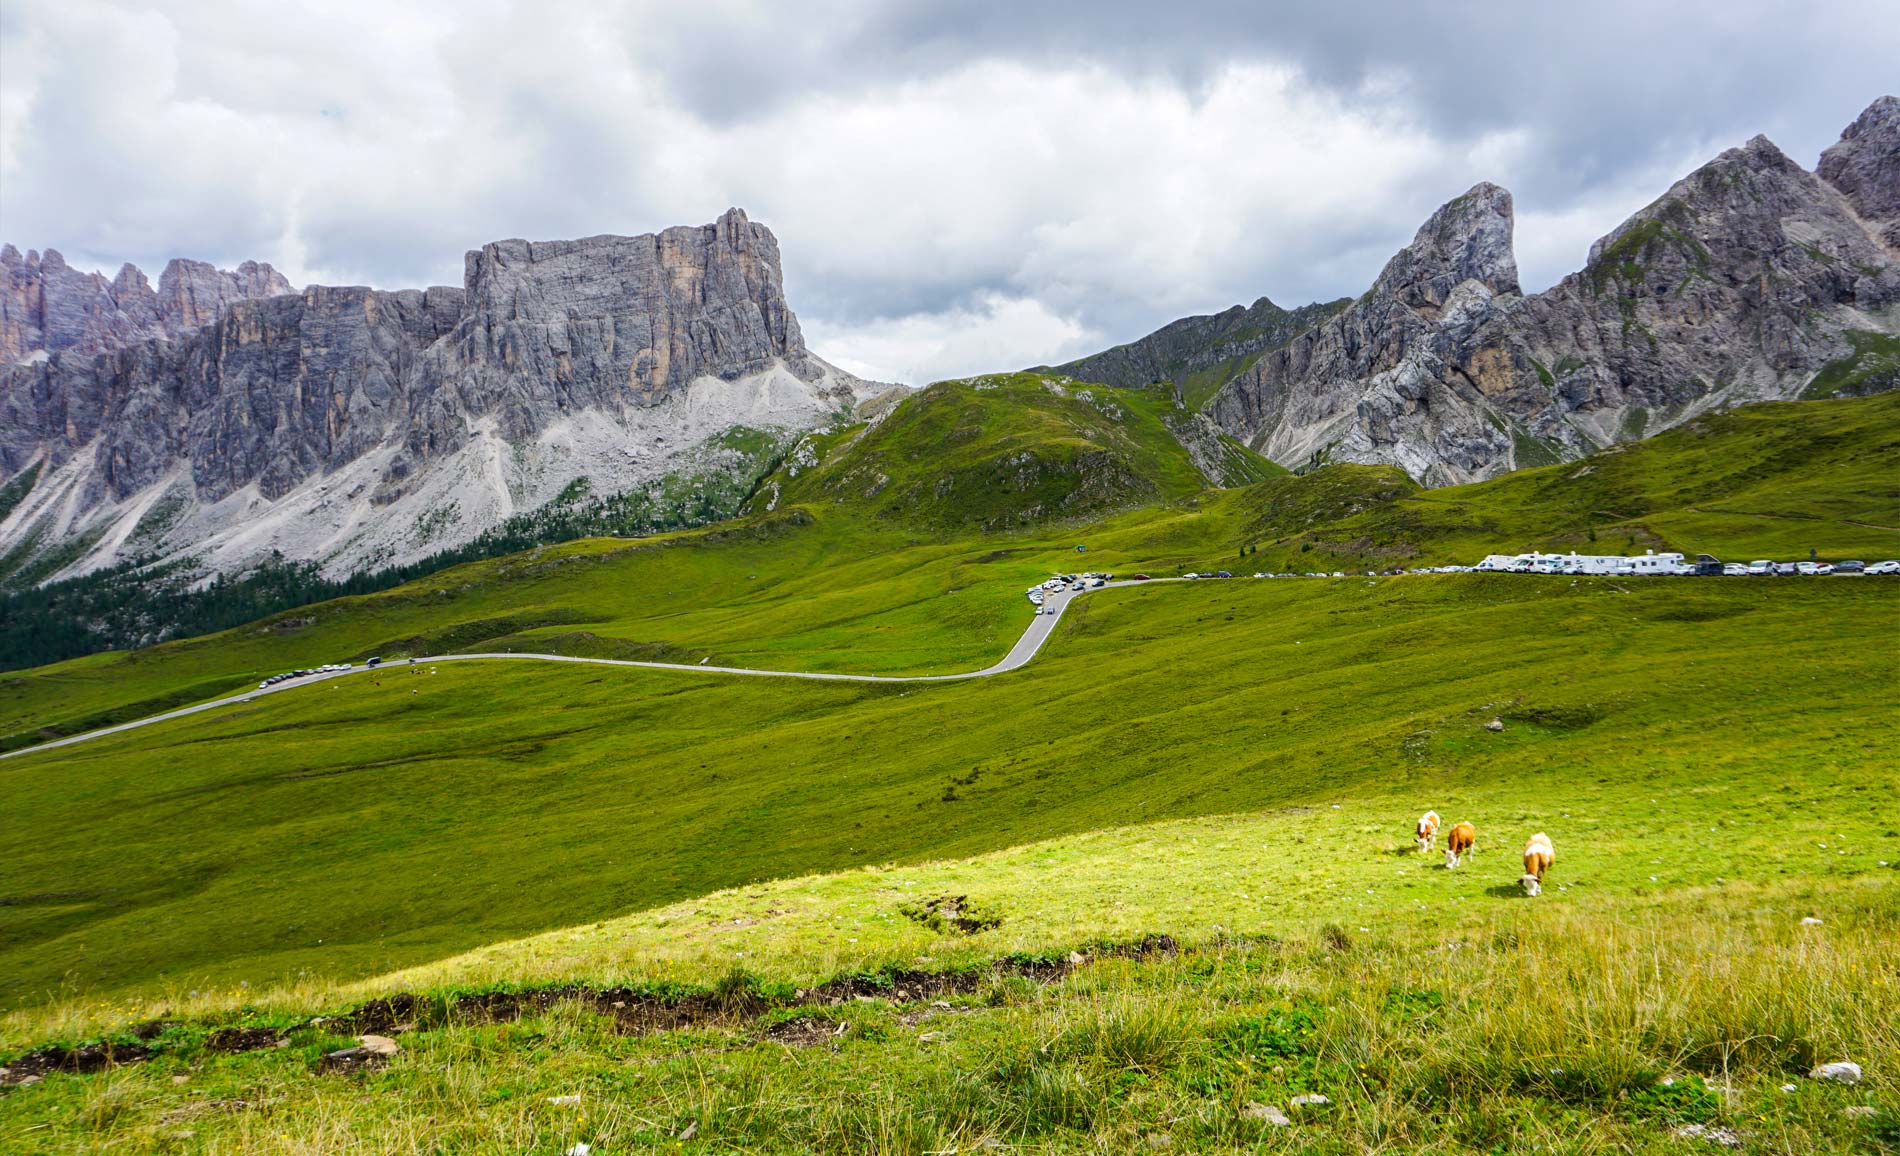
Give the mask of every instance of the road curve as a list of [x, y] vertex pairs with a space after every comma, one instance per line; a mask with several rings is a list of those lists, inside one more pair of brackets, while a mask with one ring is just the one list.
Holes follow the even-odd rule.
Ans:
[[[1018, 640], [1000, 661], [979, 670], [954, 674], [904, 676], [770, 670], [516, 652], [453, 654], [414, 658], [415, 663], [512, 660], [575, 663], [655, 669], [680, 672], [831, 681], [889, 683], [947, 682], [994, 676], [1025, 666], [1040, 650], [1076, 593], [1066, 590], [1046, 593], [1042, 610], [1053, 608], [1054, 613], [1038, 612]], [[358, 666], [351, 670], [316, 674], [268, 688], [250, 691], [0, 754], [1, 760], [42, 752], [251, 700], [261, 696], [314, 685], [327, 680], [409, 665], [408, 659], [378, 667]], [[1183, 581], [1187, 579], [1155, 579], [1138, 582], [1126, 580], [1106, 583], [1105, 588]]]

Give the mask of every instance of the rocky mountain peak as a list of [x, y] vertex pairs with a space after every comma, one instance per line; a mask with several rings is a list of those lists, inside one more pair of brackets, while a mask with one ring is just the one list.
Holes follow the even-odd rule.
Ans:
[[1880, 360], [1900, 318], [1900, 100], [1876, 100], [1823, 158], [1819, 173], [1806, 171], [1763, 135], [1718, 155], [1596, 242], [1585, 267], [1540, 294], [1521, 295], [1510, 248], [1511, 202], [1505, 190], [1483, 184], [1438, 210], [1352, 307], [1229, 381], [1208, 411], [1226, 430], [1285, 466], [1331, 461], [1391, 462], [1431, 486], [1471, 481], [1521, 466], [1565, 460], [1613, 443], [1646, 437], [1708, 411], [1755, 401], [1891, 388], [1892, 376]]
[[1842, 134], [1840, 141], [1822, 153], [1817, 171], [1819, 176], [1847, 197], [1857, 213], [1868, 221], [1884, 224], [1880, 237], [1889, 249], [1900, 249], [1900, 98], [1888, 94], [1873, 102]]
[[291, 284], [269, 265], [246, 261], [234, 271], [220, 270], [205, 262], [175, 259], [166, 266], [156, 291], [145, 274], [133, 264], [124, 264], [113, 278], [73, 269], [56, 248], [22, 254], [13, 244], [0, 245], [0, 364], [23, 362], [65, 353], [84, 357], [156, 337], [177, 338], [210, 324], [233, 302], [292, 293]]
[[1483, 181], [1441, 207], [1420, 227], [1411, 244], [1391, 258], [1375, 283], [1374, 292], [1387, 292], [1412, 308], [1435, 316], [1458, 286], [1467, 281], [1478, 281], [1495, 295], [1520, 293], [1512, 241], [1514, 214], [1511, 193], [1496, 185]]
[[[99, 543], [73, 567], [105, 565], [130, 541], [147, 556], [170, 552], [208, 569], [241, 569], [273, 549], [339, 574], [418, 558], [467, 540], [562, 495], [577, 481], [599, 495], [623, 493], [737, 460], [720, 439], [735, 427], [777, 434], [822, 425], [873, 387], [810, 356], [783, 292], [776, 238], [737, 208], [706, 225], [557, 241], [498, 240], [466, 254], [464, 287], [405, 290], [312, 286], [297, 294], [266, 264], [225, 271], [194, 261], [173, 261], [154, 290], [130, 267], [114, 282], [7, 251], [0, 307], [36, 355], [0, 371], [0, 481], [35, 467], [41, 478], [0, 523], [0, 554], [23, 543]], [[82, 357], [87, 340], [112, 341], [111, 352]], [[175, 337], [164, 326], [207, 323]]]

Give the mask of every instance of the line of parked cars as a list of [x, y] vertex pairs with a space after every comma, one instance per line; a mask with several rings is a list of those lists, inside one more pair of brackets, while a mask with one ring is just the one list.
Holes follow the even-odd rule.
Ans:
[[[1078, 575], [1060, 574], [1029, 589], [1025, 594], [1038, 609], [1039, 613], [1043, 611], [1046, 594], [1061, 591], [1077, 592], [1104, 586], [1114, 575], [1104, 572], [1091, 572]], [[1047, 607], [1048, 612], [1053, 613], [1055, 607]]]
[[[263, 690], [280, 683], [312, 675], [354, 670], [354, 663], [338, 663], [336, 664], [326, 664], [316, 669], [299, 669], [270, 676], [258, 684], [258, 689]], [[380, 658], [372, 658], [366, 665], [374, 666], [380, 663]]]
[[1804, 561], [1796, 562], [1777, 562], [1769, 560], [1758, 560], [1745, 565], [1736, 563], [1726, 564], [1723, 571], [1725, 575], [1746, 576], [1805, 576], [1834, 574], [1851, 575], [1863, 574], [1876, 575], [1900, 574], [1900, 560], [1888, 560], [1868, 564], [1858, 560], [1849, 560], [1833, 563]]

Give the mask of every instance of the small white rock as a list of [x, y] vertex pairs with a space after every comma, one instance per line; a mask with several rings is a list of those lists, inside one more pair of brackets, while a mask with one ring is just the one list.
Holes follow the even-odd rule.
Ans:
[[1732, 1129], [1693, 1123], [1678, 1127], [1675, 1131], [1676, 1136], [1693, 1139], [1702, 1139], [1724, 1147], [1739, 1147], [1741, 1143], [1741, 1136]]
[[585, 1142], [577, 1142], [567, 1150], [565, 1156], [588, 1156], [591, 1151], [590, 1145]]
[[1809, 916], [1804, 918], [1800, 921], [1802, 925], [1807, 926], [1820, 925], [1823, 921], [1817, 917]]
[[578, 1094], [568, 1094], [549, 1097], [547, 1101], [551, 1106], [578, 1106], [583, 1098]]
[[1866, 1105], [1855, 1105], [1845, 1108], [1845, 1114], [1851, 1117], [1870, 1118], [1875, 1117], [1878, 1113], [1876, 1108]]
[[1790, 1083], [1779, 1086], [1782, 1093], [1793, 1093], [1797, 1091], [1797, 1085]]
[[1861, 1067], [1856, 1063], [1849, 1061], [1838, 1061], [1817, 1066], [1809, 1073], [1810, 1079], [1834, 1082], [1851, 1085], [1859, 1083], [1863, 1075]]
[[1289, 1102], [1292, 1107], [1323, 1106], [1331, 1102], [1327, 1096], [1317, 1093], [1297, 1095], [1291, 1098]]
[[1241, 1112], [1243, 1118], [1261, 1121], [1271, 1126], [1278, 1127], [1288, 1126], [1293, 1122], [1277, 1105], [1266, 1105], [1251, 1101]]

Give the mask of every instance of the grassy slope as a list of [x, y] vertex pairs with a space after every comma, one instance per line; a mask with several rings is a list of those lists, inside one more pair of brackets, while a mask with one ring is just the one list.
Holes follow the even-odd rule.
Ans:
[[[946, 965], [1161, 931], [1208, 945], [1171, 963], [1100, 963], [1053, 987], [991, 981], [947, 1010], [872, 1002], [627, 1039], [594, 1014], [562, 1007], [499, 1027], [426, 1020], [389, 1073], [345, 1081], [313, 1072], [332, 1030], [301, 1027], [288, 1048], [221, 1058], [187, 1025], [157, 1064], [3, 1094], [0, 1145], [12, 1150], [390, 1151], [638, 1150], [693, 1129], [696, 1149], [941, 1151], [990, 1136], [1037, 1151], [1125, 1150], [1163, 1132], [1191, 1149], [1679, 1151], [1674, 1121], [1731, 1124], [1768, 1151], [1834, 1151], [1893, 1141], [1896, 895], [1900, 836], [1882, 802], [1896, 795], [1899, 587], [1875, 580], [1686, 582], [1419, 576], [1116, 590], [1078, 604], [1044, 659], [1005, 680], [915, 688], [842, 687], [522, 666], [392, 673], [0, 765], [1, 839], [0, 973], [8, 1002], [35, 1004], [57, 984], [105, 995], [8, 1017], [0, 1051], [160, 1013], [283, 1023], [384, 990], [622, 980], [712, 985], [735, 964], [786, 987], [868, 967]], [[732, 629], [792, 663], [810, 652], [855, 660], [852, 613], [812, 614], [829, 588], [901, 632], [882, 660], [940, 659], [973, 622], [936, 622], [949, 590], [994, 586], [994, 623], [1019, 626], [1021, 578], [1070, 560], [1081, 537], [1094, 564], [1203, 568], [1256, 536], [1408, 511], [1384, 525], [1450, 551], [1506, 525], [1561, 535], [1579, 508], [1652, 487], [1656, 504], [1617, 513], [1699, 539], [1742, 530], [1734, 510], [1813, 515], [1802, 524], [1881, 546], [1895, 506], [1877, 405], [1851, 402], [1784, 410], [1788, 421], [1617, 454], [1561, 487], [1525, 474], [1497, 482], [1499, 528], [1362, 471], [1176, 500], [1079, 528], [945, 545], [867, 530], [852, 501], [766, 543], [742, 536], [542, 568], [627, 545], [583, 543], [452, 591], [483, 609], [620, 598], [622, 631]], [[1450, 874], [1403, 852], [1404, 832], [1425, 804], [1481, 825], [1477, 864]], [[941, 936], [901, 917], [905, 901], [964, 894], [1004, 923], [970, 938]], [[1317, 1087], [1340, 1104], [1287, 1136], [1237, 1117], [1238, 1106]], [[415, 589], [389, 608], [335, 607], [337, 635], [451, 620]], [[1538, 828], [1560, 852], [1550, 895], [1527, 904], [1513, 890], [1516, 845]], [[1846, 1054], [1871, 1067], [1863, 1090], [1774, 1087], [1813, 1060]], [[801, 1014], [851, 1026], [837, 1047], [797, 1051], [770, 1041], [769, 1025]], [[1675, 481], [1714, 460], [1741, 474], [1724, 498]], [[720, 606], [763, 560], [786, 595]], [[1731, 1101], [1689, 1079], [1680, 1093], [1652, 1087], [1671, 1069], [1736, 1085]], [[303, 986], [272, 995], [226, 985], [302, 976]], [[330, 982], [412, 963], [420, 968], [346, 989]], [[611, 582], [660, 576], [671, 602]], [[1850, 1102], [1880, 1105], [1874, 1124], [1842, 1115]], [[232, 1098], [263, 1110], [204, 1110]], [[545, 1102], [578, 1091], [580, 1111]]]
[[[1024, 449], [1018, 426], [1042, 429], [1045, 463], [1076, 447], [1076, 428], [1107, 424], [1076, 389], [1057, 396], [1027, 374], [994, 391], [947, 385], [910, 401], [866, 438], [835, 437], [824, 465], [799, 477], [781, 476], [777, 512], [728, 526], [640, 541], [589, 540], [454, 569], [392, 591], [299, 609], [261, 624], [127, 654], [106, 654], [0, 677], [0, 745], [28, 745], [40, 732], [68, 733], [227, 693], [278, 670], [354, 657], [507, 647], [774, 668], [914, 673], [969, 669], [993, 660], [1023, 626], [1022, 587], [1052, 568], [1085, 565], [1172, 574], [1219, 565], [1242, 572], [1470, 562], [1493, 550], [1674, 548], [1736, 559], [1803, 557], [1811, 545], [1825, 558], [1900, 556], [1900, 485], [1894, 470], [1900, 394], [1840, 401], [1747, 407], [1587, 461], [1517, 473], [1471, 486], [1423, 492], [1389, 468], [1339, 466], [1230, 491], [1194, 493], [1191, 466], [1162, 428], [1145, 391], [1115, 391], [1125, 433], [1090, 444], [1144, 467], [1157, 504], [1115, 513], [1106, 498], [1089, 523], [1058, 522], [987, 535], [967, 526], [921, 526], [889, 516], [928, 476], [920, 464], [938, 455], [962, 492], [977, 485], [995, 459]], [[1086, 498], [995, 478], [965, 498], [991, 522]], [[957, 454], [930, 447], [967, 429], [989, 430]], [[894, 479], [870, 500], [844, 480], [882, 474]], [[1074, 479], [1058, 469], [1041, 481]]]
[[[455, 667], [358, 679], [0, 765], [8, 905], [0, 910], [0, 981], [9, 1000], [41, 999], [68, 976], [83, 987], [125, 991], [169, 975], [272, 979], [306, 967], [345, 977], [420, 961], [510, 935], [614, 914], [761, 878], [969, 853], [1147, 818], [1249, 811], [1373, 792], [1471, 804], [1529, 773], [1589, 795], [1592, 784], [1745, 783], [1795, 767], [1830, 782], [1830, 816], [1857, 792], [1894, 787], [1893, 638], [1900, 586], [1872, 580], [1801, 583], [1581, 582], [1497, 576], [1412, 577], [1374, 582], [1241, 583], [1112, 591], [1077, 606], [1044, 660], [1004, 679], [926, 687], [836, 686], [566, 667]], [[1511, 724], [1500, 738], [1477, 729], [1495, 713]]]
[[[56, 1076], [0, 1099], [0, 1142], [19, 1153], [104, 1150], [282, 1153], [560, 1152], [581, 1141], [600, 1154], [658, 1150], [937, 1153], [998, 1147], [1035, 1153], [1172, 1150], [1235, 1152], [1680, 1152], [1717, 1149], [1674, 1132], [1689, 1122], [1739, 1131], [1750, 1151], [1820, 1153], [1890, 1149], [1900, 1097], [1881, 1060], [1900, 1052], [1900, 973], [1884, 947], [1900, 929], [1900, 889], [1847, 884], [1818, 893], [1802, 886], [1695, 888], [1663, 901], [1500, 903], [1484, 914], [1447, 915], [1436, 930], [1348, 928], [1278, 940], [1223, 940], [1171, 959], [1099, 960], [1046, 987], [1015, 977], [987, 978], [939, 1003], [899, 989], [837, 1006], [751, 1010], [792, 990], [729, 972], [718, 987], [735, 1011], [670, 1031], [630, 1032], [578, 1000], [496, 1024], [420, 1006], [389, 1069], [349, 1078], [316, 1072], [323, 1051], [350, 1043], [348, 1031], [272, 1010], [209, 1019], [289, 1027], [286, 1047], [221, 1056], [199, 1022], [169, 1029], [153, 1062], [99, 1077]], [[1845, 1054], [1870, 1062], [1870, 1082], [1850, 1089], [1800, 1079], [1815, 1059]], [[1280, 1132], [1242, 1111], [1252, 1101], [1286, 1106], [1298, 1123]], [[1319, 1110], [1291, 1108], [1292, 1094], [1319, 1091], [1333, 1101]], [[1822, 928], [1799, 927], [1792, 913], [1818, 912]], [[1155, 835], [1256, 835], [1198, 829]], [[1873, 1104], [1871, 1121], [1844, 1110]]]
[[1169, 394], [1159, 389], [1120, 390], [1037, 373], [1021, 373], [939, 383], [906, 400], [886, 418], [836, 449], [818, 467], [782, 479], [783, 502], [846, 506], [871, 517], [915, 526], [996, 532], [1178, 498], [1202, 489], [1206, 482], [1162, 419], [1174, 410]]
[[[1487, 553], [1539, 550], [1617, 553], [1666, 548], [1712, 553], [1727, 560], [1804, 559], [1812, 547], [1826, 560], [1900, 557], [1900, 393], [1839, 402], [1764, 404], [1708, 416], [1650, 439], [1575, 462], [1515, 472], [1484, 483], [1417, 491], [1395, 469], [1342, 466], [1254, 491], [1260, 513], [1252, 529], [1262, 567], [1300, 571], [1337, 565], [1414, 565], [1475, 561]], [[1285, 504], [1312, 482], [1365, 493], [1362, 510], [1309, 527], [1284, 517]]]
[[[995, 659], [1022, 629], [1026, 604], [1019, 592], [1074, 542], [1067, 532], [1020, 530], [1000, 556], [967, 525], [919, 532], [915, 527], [959, 510], [991, 526], [1047, 522], [1192, 494], [1202, 486], [1199, 473], [1159, 418], [1167, 399], [1144, 391], [1048, 389], [1035, 375], [1013, 375], [974, 386], [945, 383], [914, 399], [839, 456], [844, 466], [778, 479], [789, 493], [780, 511], [734, 525], [640, 540], [593, 539], [447, 570], [391, 591], [300, 608], [254, 625], [134, 652], [102, 654], [0, 677], [0, 746], [16, 747], [236, 691], [275, 671], [353, 658], [507, 648], [758, 667], [894, 673], [932, 673], [975, 668]], [[888, 469], [892, 479], [876, 501], [863, 499], [852, 483]], [[820, 522], [788, 506], [809, 498]]]

